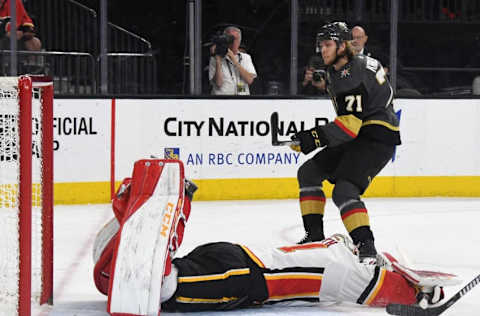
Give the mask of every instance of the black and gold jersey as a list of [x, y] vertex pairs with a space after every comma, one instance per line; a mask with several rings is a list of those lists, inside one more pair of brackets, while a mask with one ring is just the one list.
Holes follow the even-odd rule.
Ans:
[[337, 116], [334, 121], [324, 126], [319, 129], [321, 142], [328, 146], [335, 146], [360, 137], [370, 138], [386, 144], [396, 145], [400, 144], [399, 122], [393, 109], [393, 90], [380, 63], [376, 59], [362, 55], [356, 55], [347, 64], [336, 71], [333, 66], [328, 67], [326, 77], [326, 88], [332, 100]]

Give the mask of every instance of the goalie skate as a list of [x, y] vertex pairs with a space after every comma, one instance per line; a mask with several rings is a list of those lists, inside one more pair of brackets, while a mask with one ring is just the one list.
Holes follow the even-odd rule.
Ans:
[[[185, 186], [184, 171], [182, 162], [177, 160], [166, 160], [152, 159], [136, 161], [134, 168], [128, 200], [120, 226], [119, 235], [112, 263], [112, 273], [109, 286], [109, 295], [107, 311], [112, 315], [158, 315], [160, 308], [161, 286], [164, 275], [168, 275], [171, 270], [171, 260], [183, 237], [183, 229], [189, 214], [183, 214], [184, 203], [190, 203], [189, 199], [185, 202]], [[182, 227], [181, 232], [177, 233], [178, 226]]]

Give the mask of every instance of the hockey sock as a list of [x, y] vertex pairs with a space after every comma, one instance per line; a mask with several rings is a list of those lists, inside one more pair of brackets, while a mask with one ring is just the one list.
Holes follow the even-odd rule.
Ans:
[[373, 234], [371, 233], [368, 213], [363, 202], [359, 200], [351, 200], [346, 203], [340, 207], [340, 212], [342, 220], [346, 229], [349, 233], [355, 243], [368, 239], [373, 239]]
[[[309, 214], [307, 215], [303, 215], [302, 218], [304, 227], [307, 234], [314, 236], [319, 237], [323, 236], [324, 232], [323, 231], [323, 215], [319, 214]], [[319, 240], [323, 239], [325, 238], [319, 238], [321, 239]]]
[[361, 242], [363, 242], [367, 240], [374, 240], [374, 237], [372, 232], [370, 228], [370, 226], [362, 226], [355, 229], [349, 233], [355, 245], [357, 245]]
[[[307, 188], [301, 188], [300, 193], [300, 206], [302, 217], [309, 215], [318, 215], [321, 217], [316, 217], [321, 220], [317, 223], [322, 223], [322, 220], [324, 213], [326, 199], [323, 190], [319, 187], [309, 187]], [[314, 225], [314, 223], [311, 224]]]
[[325, 197], [324, 193], [321, 189], [321, 187], [309, 187], [307, 188], [302, 188], [300, 191], [300, 206], [302, 217], [303, 224], [306, 232], [306, 237], [300, 242], [309, 241], [320, 240], [324, 239], [323, 226], [323, 217], [325, 205]]

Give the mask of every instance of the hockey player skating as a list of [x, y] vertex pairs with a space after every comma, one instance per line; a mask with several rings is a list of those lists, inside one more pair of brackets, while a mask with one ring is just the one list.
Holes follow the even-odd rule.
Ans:
[[306, 235], [300, 244], [324, 239], [323, 219], [325, 203], [325, 195], [322, 188], [323, 181], [327, 180], [335, 185], [333, 190], [332, 199], [340, 211], [343, 223], [353, 241], [359, 248], [359, 260], [374, 264], [376, 253], [373, 234], [370, 227], [368, 212], [364, 203], [360, 198], [371, 182], [393, 156], [395, 146], [400, 144], [399, 123], [392, 106], [393, 90], [380, 63], [371, 57], [354, 54], [351, 44], [351, 32], [344, 22], [336, 22], [323, 26], [317, 36], [317, 44], [321, 49], [322, 56], [327, 68], [323, 83], [332, 100], [337, 116], [333, 122], [297, 133], [291, 139], [300, 145], [291, 147], [307, 154], [318, 148], [325, 147], [300, 167], [297, 175], [300, 191], [300, 207]]
[[[441, 285], [448, 285], [455, 280], [455, 276], [445, 274], [426, 281], [412, 270], [399, 269], [395, 259], [388, 255], [380, 255], [379, 265], [366, 265], [359, 262], [357, 248], [348, 237], [338, 234], [318, 242], [267, 249], [224, 242], [211, 243], [199, 246], [183, 258], [172, 258], [183, 240], [183, 233], [190, 214], [192, 196], [196, 188], [194, 184], [183, 179], [183, 171], [176, 173], [178, 162], [155, 160], [145, 160], [136, 162], [132, 178], [125, 179], [112, 203], [115, 217], [98, 233], [94, 247], [94, 280], [99, 291], [108, 296], [108, 312], [112, 314], [131, 315], [145, 315], [156, 314], [159, 309], [185, 311], [220, 310], [257, 306], [294, 300], [314, 302], [337, 302], [342, 301], [380, 307], [391, 303], [416, 304], [420, 299], [423, 305], [438, 302], [443, 296]], [[158, 221], [160, 225], [150, 233], [150, 228]], [[167, 169], [173, 163], [175, 168]]]

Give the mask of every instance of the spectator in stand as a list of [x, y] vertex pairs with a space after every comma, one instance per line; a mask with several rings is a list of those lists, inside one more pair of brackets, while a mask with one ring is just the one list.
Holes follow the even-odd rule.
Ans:
[[209, 66], [209, 80], [212, 86], [212, 94], [217, 95], [250, 95], [249, 87], [257, 76], [257, 74], [250, 55], [239, 50], [241, 42], [241, 38], [242, 34], [240, 29], [234, 26], [230, 26], [224, 29], [224, 34], [228, 36], [233, 36], [233, 42], [229, 44], [225, 56], [220, 51], [216, 44], [211, 47], [211, 55]]
[[366, 56], [371, 56], [371, 53], [366, 50], [365, 46], [368, 40], [368, 37], [365, 31], [362, 27], [357, 25], [352, 28], [352, 40], [351, 42], [353, 47], [356, 54], [362, 54]]
[[[389, 68], [389, 55], [384, 53], [379, 50], [375, 50], [375, 54], [372, 56], [371, 52], [365, 48], [368, 38], [365, 29], [358, 25], [352, 28], [352, 39], [351, 43], [353, 47], [356, 54], [360, 54], [371, 57], [377, 59], [381, 63], [384, 68], [385, 73], [389, 76], [390, 75]], [[415, 75], [411, 73], [407, 73], [402, 70], [403, 66], [399, 59], [397, 57], [397, 64], [398, 68], [397, 75], [397, 94], [404, 96], [417, 96], [422, 94], [416, 89], [421, 86], [421, 85]]]
[[[18, 47], [19, 50], [40, 51], [42, 46], [41, 42], [35, 35], [35, 30], [33, 22], [26, 11], [21, 0], [16, 0], [16, 15], [17, 19], [16, 32], [16, 36], [19, 44]], [[1, 49], [10, 49], [10, 39], [9, 39], [11, 30], [10, 15], [10, 10], [11, 0], [0, 0], [0, 33]]]

